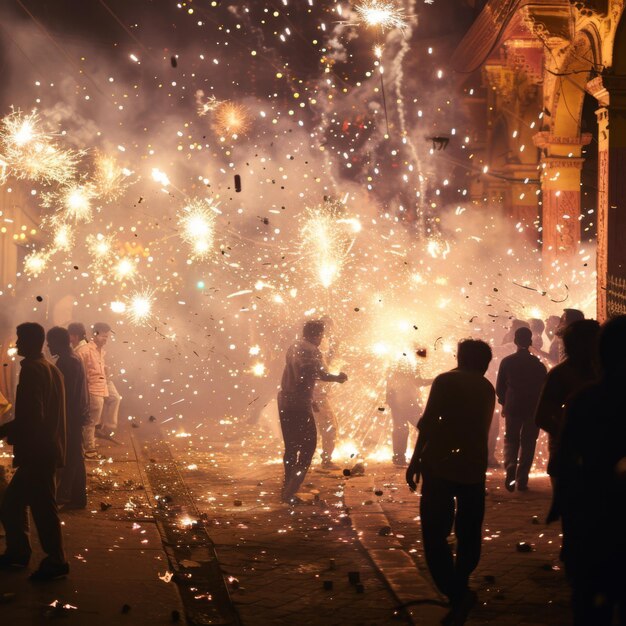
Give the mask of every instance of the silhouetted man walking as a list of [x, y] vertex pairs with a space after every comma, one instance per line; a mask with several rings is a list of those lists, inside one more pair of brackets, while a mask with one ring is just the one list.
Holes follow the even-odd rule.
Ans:
[[[430, 573], [439, 590], [449, 598], [454, 613], [468, 611], [477, 596], [468, 589], [469, 577], [476, 567], [480, 558], [485, 499], [485, 479], [488, 455], [488, 436], [495, 403], [495, 393], [492, 385], [484, 376], [493, 355], [488, 344], [478, 340], [467, 340], [459, 343], [457, 355], [458, 368], [435, 377], [423, 415], [418, 423], [419, 437], [406, 474], [407, 485], [414, 491], [421, 476], [423, 480], [420, 507], [421, 523], [425, 556]], [[454, 526], [457, 543], [455, 560], [447, 540]]]
[[86, 492], [86, 474], [82, 443], [83, 426], [89, 418], [89, 400], [84, 369], [80, 358], [75, 355], [70, 344], [70, 336], [67, 330], [61, 327], [54, 327], [48, 331], [47, 338], [48, 346], [51, 354], [58, 357], [56, 365], [63, 375], [65, 388], [66, 410], [67, 442], [66, 464], [61, 473], [61, 478], [57, 491], [57, 502], [64, 504], [66, 508], [85, 508], [87, 503]]
[[317, 380], [343, 383], [348, 379], [345, 373], [334, 375], [327, 372], [323, 364], [322, 354], [319, 349], [324, 333], [324, 323], [319, 320], [310, 320], [303, 327], [303, 338], [295, 343], [288, 349], [278, 399], [279, 416], [286, 450], [283, 458], [285, 475], [282, 493], [282, 501], [289, 502], [293, 500], [306, 475], [316, 448], [317, 433], [313, 414], [312, 403], [313, 391]]
[[505, 419], [504, 458], [506, 473], [505, 486], [508, 491], [514, 491], [515, 487], [521, 491], [527, 491], [529, 474], [533, 462], [539, 429], [535, 423], [534, 417], [538, 399], [546, 377], [547, 370], [540, 360], [529, 352], [532, 341], [532, 331], [528, 328], [522, 327], [515, 331], [514, 342], [517, 347], [517, 352], [503, 359], [498, 372], [496, 391], [499, 403], [503, 406], [502, 413]]
[[17, 327], [17, 353], [23, 357], [15, 404], [15, 419], [4, 426], [0, 434], [7, 437], [14, 450], [13, 464], [17, 469], [6, 491], [0, 513], [6, 533], [6, 552], [0, 556], [0, 568], [27, 567], [32, 552], [28, 532], [28, 506], [31, 511], [43, 550], [47, 554], [36, 571], [31, 576], [31, 580], [50, 580], [67, 575], [70, 569], [64, 554], [61, 530], [55, 498], [55, 469], [63, 466], [65, 455], [65, 396], [62, 375], [56, 367], [44, 359], [42, 352], [45, 336], [44, 329], [37, 323], [24, 323]]
[[557, 464], [557, 499], [560, 504], [563, 526], [563, 558], [571, 584], [575, 626], [611, 626], [615, 609], [619, 607], [619, 625], [626, 624], [626, 403], [625, 395], [626, 367], [626, 316], [619, 316], [606, 323], [601, 330], [599, 344], [599, 355], [602, 372], [600, 380], [588, 386], [571, 398], [567, 405]]

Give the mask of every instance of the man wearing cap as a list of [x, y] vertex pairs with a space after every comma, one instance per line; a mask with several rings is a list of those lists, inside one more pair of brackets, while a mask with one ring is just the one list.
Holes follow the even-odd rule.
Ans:
[[89, 417], [83, 428], [83, 446], [85, 453], [85, 458], [91, 460], [99, 458], [96, 448], [95, 441], [96, 427], [101, 424], [105, 401], [109, 394], [106, 375], [105, 356], [104, 347], [110, 335], [111, 329], [109, 325], [103, 322], [99, 322], [93, 325], [93, 335], [91, 341], [79, 344], [75, 349], [75, 353], [82, 360], [85, 371], [89, 396]]
[[534, 415], [540, 393], [547, 375], [546, 368], [537, 357], [531, 354], [529, 349], [532, 345], [532, 332], [530, 328], [520, 327], [515, 331], [514, 340], [517, 350], [514, 354], [505, 357], [501, 362], [497, 377], [496, 390], [498, 401], [502, 406], [502, 414], [505, 419], [504, 458], [506, 473], [505, 486], [508, 491], [527, 491], [529, 474], [533, 462], [539, 429], [535, 424]]

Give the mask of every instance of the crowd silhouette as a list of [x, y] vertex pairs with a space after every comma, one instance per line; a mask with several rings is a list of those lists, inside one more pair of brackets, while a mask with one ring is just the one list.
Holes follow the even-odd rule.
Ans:
[[[458, 342], [457, 367], [426, 381], [417, 369], [399, 364], [387, 377], [387, 401], [393, 414], [394, 465], [406, 466], [407, 419], [416, 423], [419, 435], [405, 475], [410, 490], [421, 489], [420, 514], [425, 559], [434, 584], [449, 602], [448, 624], [462, 624], [478, 598], [471, 587], [471, 576], [480, 561], [487, 467], [493, 457], [490, 441], [497, 400], [504, 416], [504, 485], [508, 491], [527, 492], [539, 429], [549, 434], [548, 472], [553, 490], [552, 504], [546, 511], [546, 523], [561, 522], [563, 535], [561, 556], [572, 592], [573, 624], [579, 626], [626, 625], [626, 412], [624, 394], [626, 379], [626, 316], [617, 316], [602, 325], [569, 308], [556, 320], [513, 320], [501, 346], [492, 346], [477, 338]], [[103, 349], [112, 329], [102, 322], [95, 325], [89, 342], [82, 324], [51, 328], [46, 335], [43, 326], [28, 322], [17, 326], [16, 352], [22, 357], [12, 417], [8, 400], [0, 434], [13, 448], [14, 474], [3, 495], [0, 516], [6, 534], [5, 551], [0, 556], [0, 570], [27, 568], [32, 552], [28, 531], [29, 509], [46, 556], [29, 578], [44, 582], [69, 575], [57, 505], [80, 509], [87, 506], [85, 459], [97, 457], [95, 436], [110, 438], [116, 423], [120, 396], [111, 389]], [[319, 349], [330, 320], [310, 320], [304, 326], [301, 338], [288, 348], [278, 399], [280, 423], [285, 444], [282, 501], [291, 506], [300, 504], [299, 492], [313, 459], [317, 438], [316, 424], [327, 424], [322, 467], [335, 470], [331, 457], [336, 435], [336, 420], [329, 405], [323, 420], [319, 415], [329, 396], [314, 392], [318, 382], [346, 383], [347, 375], [328, 372], [327, 356]], [[432, 384], [423, 412], [418, 399], [420, 388]], [[55, 364], [42, 356], [45, 339]], [[498, 368], [489, 367], [496, 352]], [[495, 387], [488, 378], [488, 372], [496, 376]], [[455, 545], [448, 541], [454, 530]], [[544, 336], [550, 343], [544, 351]]]

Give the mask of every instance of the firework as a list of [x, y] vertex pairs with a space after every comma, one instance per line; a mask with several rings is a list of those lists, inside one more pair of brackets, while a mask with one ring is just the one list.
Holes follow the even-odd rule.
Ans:
[[114, 271], [115, 277], [118, 281], [122, 281], [133, 277], [136, 272], [136, 268], [135, 264], [131, 259], [124, 257], [119, 260], [114, 267]]
[[397, 6], [394, 2], [387, 0], [365, 0], [355, 7], [355, 9], [361, 22], [370, 27], [378, 27], [384, 30], [398, 29], [403, 30], [407, 25], [404, 14], [404, 9]]
[[223, 101], [215, 108], [213, 116], [213, 127], [216, 133], [220, 136], [228, 136], [235, 137], [245, 134], [250, 126], [250, 117], [248, 109], [244, 106], [228, 101]]
[[325, 289], [331, 286], [339, 275], [341, 271], [354, 240], [354, 234], [360, 230], [360, 224], [357, 220], [340, 217], [345, 210], [345, 206], [340, 203], [326, 202], [325, 204], [309, 210], [301, 234], [301, 244], [305, 255], [312, 259], [318, 281]]
[[6, 170], [18, 179], [28, 179], [48, 183], [55, 182], [65, 184], [75, 176], [76, 168], [80, 158], [80, 154], [74, 151], [61, 149], [54, 143], [52, 135], [44, 131], [37, 113], [24, 114], [19, 111], [15, 111], [4, 117], [0, 125], [0, 149], [2, 153], [2, 159], [6, 164]]
[[92, 256], [99, 260], [103, 260], [110, 254], [112, 246], [113, 236], [106, 236], [100, 233], [96, 235], [89, 235], [86, 240], [88, 250]]
[[53, 241], [55, 250], [62, 251], [68, 251], [71, 249], [73, 241], [73, 234], [70, 225], [61, 222], [56, 228]]
[[147, 320], [151, 314], [153, 302], [153, 295], [149, 292], [146, 291], [142, 292], [137, 292], [130, 296], [126, 309], [126, 311], [132, 323], [139, 324]]
[[205, 100], [205, 95], [203, 90], [199, 89], [195, 92], [195, 96], [197, 107], [197, 114], [201, 117], [207, 115], [209, 112], [213, 112], [221, 103], [214, 95], [208, 96]]
[[49, 253], [42, 251], [34, 251], [26, 256], [24, 260], [24, 271], [31, 276], [37, 276], [46, 269], [49, 259]]
[[197, 258], [204, 258], [211, 250], [214, 242], [215, 220], [216, 215], [214, 210], [212, 200], [194, 199], [187, 204], [179, 215], [179, 226], [182, 232], [182, 239], [191, 246], [193, 256]]
[[157, 168], [152, 168], [151, 174], [154, 181], [160, 183], [164, 187], [170, 186], [170, 181], [168, 175], [163, 172]]
[[124, 194], [129, 185], [129, 180], [132, 172], [126, 168], [120, 167], [114, 157], [102, 154], [97, 154], [95, 161], [95, 171], [93, 181], [97, 195], [105, 201], [110, 202], [118, 198]]

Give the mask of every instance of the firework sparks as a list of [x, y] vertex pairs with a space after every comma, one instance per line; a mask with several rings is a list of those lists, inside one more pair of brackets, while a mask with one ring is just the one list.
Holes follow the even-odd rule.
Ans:
[[27, 179], [48, 183], [52, 182], [65, 183], [74, 178], [79, 160], [80, 154], [70, 150], [62, 150], [54, 144], [52, 135], [42, 130], [41, 122], [37, 113], [24, 114], [18, 110], [4, 117], [0, 125], [0, 145], [6, 170], [18, 179]]
[[139, 324], [145, 322], [150, 316], [152, 312], [153, 300], [152, 294], [148, 292], [137, 292], [130, 296], [126, 309], [126, 312], [131, 322], [135, 324]]
[[230, 101], [223, 101], [215, 108], [213, 118], [213, 127], [217, 135], [225, 137], [230, 136], [235, 138], [246, 133], [250, 126], [250, 117], [248, 109], [244, 106]]
[[197, 258], [203, 258], [212, 250], [214, 239], [216, 215], [211, 200], [194, 199], [187, 204], [179, 215], [179, 226], [182, 232], [182, 239], [191, 246], [193, 256]]
[[93, 181], [98, 196], [107, 202], [113, 201], [123, 195], [129, 185], [129, 180], [132, 172], [126, 168], [121, 168], [114, 157], [102, 154], [97, 154], [95, 161], [95, 171]]
[[119, 281], [127, 280], [135, 275], [136, 271], [136, 266], [134, 262], [130, 259], [125, 257], [119, 260], [115, 266], [114, 269], [115, 278]]
[[198, 116], [202, 117], [215, 110], [221, 103], [214, 95], [208, 96], [205, 100], [205, 95], [203, 90], [198, 89], [195, 94], [196, 103], [197, 107], [197, 112]]
[[403, 8], [399, 7], [393, 2], [386, 0], [366, 0], [355, 7], [360, 20], [369, 27], [378, 27], [384, 30], [398, 29], [403, 30], [407, 25]]
[[24, 271], [28, 274], [35, 277], [37, 276], [46, 269], [49, 259], [49, 254], [44, 251], [35, 251], [26, 256], [24, 260]]
[[73, 234], [71, 228], [68, 224], [62, 223], [56, 227], [53, 241], [55, 249], [61, 251], [68, 251], [71, 249], [73, 242]]
[[100, 233], [96, 235], [89, 235], [86, 240], [88, 249], [91, 255], [97, 259], [101, 260], [107, 257], [111, 251], [112, 247], [112, 236], [106, 236]]
[[[302, 240], [302, 247], [306, 255], [313, 259], [318, 281], [325, 288], [330, 287], [340, 274], [354, 239], [354, 234], [360, 230], [360, 224], [358, 220], [339, 217], [345, 208], [341, 203], [327, 203], [308, 211], [307, 218], [301, 232]], [[346, 224], [351, 232], [347, 233]]]

